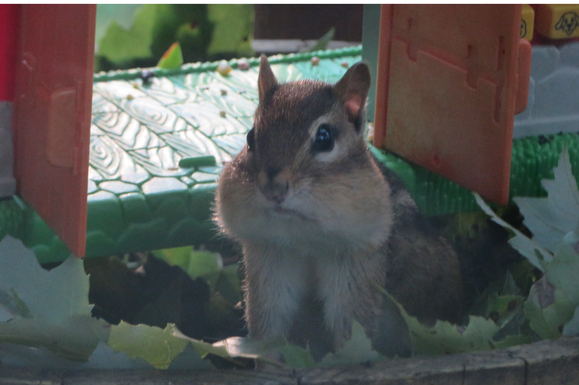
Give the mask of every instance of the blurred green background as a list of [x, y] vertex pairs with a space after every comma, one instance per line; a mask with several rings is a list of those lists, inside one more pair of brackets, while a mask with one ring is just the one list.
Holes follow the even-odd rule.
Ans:
[[98, 4], [97, 9], [97, 17], [95, 39], [95, 72], [140, 67], [154, 67], [168, 48], [175, 42], [180, 43], [184, 62], [209, 61], [254, 55], [251, 44], [253, 38], [254, 20], [254, 10], [252, 4]]

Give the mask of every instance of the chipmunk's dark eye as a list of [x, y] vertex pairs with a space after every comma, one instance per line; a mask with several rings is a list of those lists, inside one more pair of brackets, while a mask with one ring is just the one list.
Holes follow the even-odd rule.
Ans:
[[320, 152], [327, 152], [332, 150], [334, 146], [334, 139], [332, 133], [331, 126], [327, 124], [323, 124], [318, 127], [314, 140], [313, 145], [313, 150]]
[[254, 128], [252, 128], [247, 134], [247, 138], [246, 136], [247, 141], [248, 151], [253, 152], [255, 149], [255, 139]]

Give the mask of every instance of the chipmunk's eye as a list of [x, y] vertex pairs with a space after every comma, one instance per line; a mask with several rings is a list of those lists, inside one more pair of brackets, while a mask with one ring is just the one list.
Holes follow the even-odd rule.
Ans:
[[323, 124], [318, 127], [314, 140], [313, 145], [313, 150], [320, 152], [327, 152], [332, 150], [334, 146], [334, 139], [332, 136], [332, 131], [330, 125], [326, 124]]
[[255, 149], [255, 139], [254, 128], [252, 128], [247, 134], [247, 138], [246, 136], [247, 141], [248, 151], [253, 152]]

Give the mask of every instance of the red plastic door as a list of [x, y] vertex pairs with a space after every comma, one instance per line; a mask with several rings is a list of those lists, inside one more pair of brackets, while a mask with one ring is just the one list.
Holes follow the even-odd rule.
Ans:
[[94, 35], [96, 16], [96, 5], [22, 5], [14, 108], [15, 173], [18, 192], [39, 214], [76, 256], [82, 257], [85, 252], [89, 145], [94, 57]]
[[375, 130], [375, 145], [392, 151], [409, 160], [479, 193], [486, 199], [506, 205], [508, 199], [514, 113], [522, 112], [526, 106], [529, 80], [531, 47], [528, 42], [519, 39], [521, 12], [521, 5], [383, 5], [382, 10], [376, 103]]

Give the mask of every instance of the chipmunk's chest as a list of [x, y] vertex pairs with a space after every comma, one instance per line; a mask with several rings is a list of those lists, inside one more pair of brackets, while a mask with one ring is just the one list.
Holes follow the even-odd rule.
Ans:
[[322, 224], [314, 219], [305, 218], [299, 214], [278, 212], [269, 209], [261, 211], [258, 215], [258, 228], [253, 234], [256, 238], [260, 238], [265, 242], [273, 245], [291, 250], [294, 255], [300, 255], [300, 258], [310, 260], [317, 260], [325, 258], [346, 245], [338, 246], [345, 242], [344, 238], [338, 234], [326, 231]]

